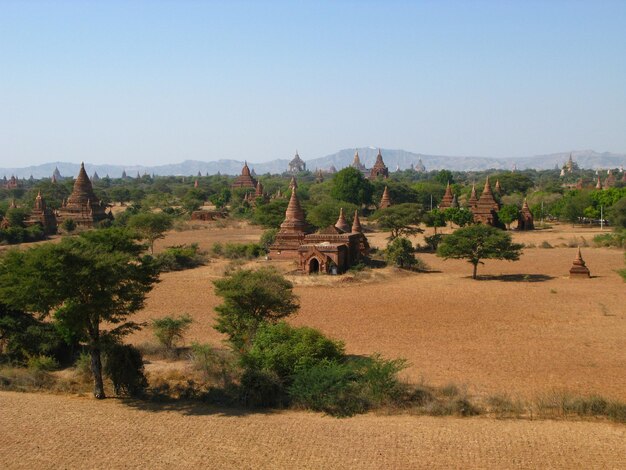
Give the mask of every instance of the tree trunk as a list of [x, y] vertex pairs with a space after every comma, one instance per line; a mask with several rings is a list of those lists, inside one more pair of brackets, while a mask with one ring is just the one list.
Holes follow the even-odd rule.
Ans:
[[104, 386], [103, 382], [102, 373], [101, 352], [99, 346], [92, 346], [90, 349], [91, 365], [91, 369], [94, 381], [94, 394], [95, 398], [100, 399], [104, 399], [105, 397]]
[[474, 264], [473, 265], [473, 275], [472, 277], [474, 280], [477, 279], [477, 267], [478, 263]]

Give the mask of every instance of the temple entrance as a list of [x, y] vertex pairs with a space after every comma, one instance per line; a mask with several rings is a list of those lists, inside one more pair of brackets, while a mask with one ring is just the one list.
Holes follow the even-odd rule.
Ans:
[[317, 258], [312, 258], [309, 263], [309, 271], [308, 269], [309, 274], [319, 273], [320, 269], [320, 264]]

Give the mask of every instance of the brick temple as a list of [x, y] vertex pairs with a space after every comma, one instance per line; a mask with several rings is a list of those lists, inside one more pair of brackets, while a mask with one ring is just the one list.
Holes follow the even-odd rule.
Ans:
[[106, 207], [95, 194], [93, 190], [92, 184], [85, 170], [83, 162], [78, 175], [74, 183], [73, 190], [70, 196], [63, 202], [62, 207], [57, 210], [57, 223], [61, 223], [65, 220], [72, 219], [78, 227], [87, 228], [91, 228], [101, 221], [112, 218], [111, 214], [106, 212]]
[[341, 274], [369, 253], [369, 245], [367, 239], [363, 233], [357, 211], [351, 227], [347, 222], [342, 208], [336, 224], [314, 233], [310, 233], [310, 228], [306, 222], [304, 212], [300, 204], [296, 191], [297, 185], [294, 184], [284, 220], [277, 235], [274, 243], [270, 248], [270, 257], [277, 259], [291, 259], [295, 261], [300, 271], [305, 274], [322, 273], [332, 273]]

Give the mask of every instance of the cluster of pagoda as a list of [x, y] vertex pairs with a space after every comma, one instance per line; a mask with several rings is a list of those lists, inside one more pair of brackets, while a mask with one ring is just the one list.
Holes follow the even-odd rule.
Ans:
[[[39, 191], [36, 197], [33, 208], [24, 223], [28, 226], [37, 224], [41, 226], [46, 234], [55, 234], [58, 226], [66, 220], [71, 219], [78, 228], [92, 228], [101, 221], [114, 218], [110, 211], [95, 194], [90, 180], [85, 170], [83, 162], [73, 186], [73, 190], [69, 197], [63, 200], [61, 207], [55, 210], [49, 207]], [[14, 200], [11, 207], [16, 207]], [[6, 219], [2, 222], [6, 225]]]
[[[502, 227], [497, 214], [500, 209], [500, 204], [496, 198], [493, 190], [487, 176], [483, 191], [478, 199], [475, 186], [473, 184], [468, 203], [468, 209], [472, 211], [474, 223], [479, 223], [489, 225], [496, 227]], [[518, 230], [534, 230], [534, 219], [527, 202], [525, 198], [518, 219]], [[454, 208], [459, 208], [460, 206], [456, 195], [453, 195], [450, 183], [448, 183], [443, 198], [439, 205], [439, 209]], [[503, 192], [499, 181], [496, 181], [495, 189], [495, 193], [499, 195]]]
[[353, 222], [351, 226], [347, 223], [343, 209], [340, 210], [339, 218], [334, 225], [312, 233], [305, 219], [305, 215], [297, 195], [297, 184], [294, 177], [291, 186], [291, 194], [284, 220], [281, 225], [274, 243], [270, 248], [270, 257], [278, 259], [289, 259], [295, 261], [300, 271], [307, 274], [322, 272], [327, 273], [339, 274], [344, 272], [369, 253], [369, 245], [366, 237], [363, 233], [357, 210], [355, 212]]

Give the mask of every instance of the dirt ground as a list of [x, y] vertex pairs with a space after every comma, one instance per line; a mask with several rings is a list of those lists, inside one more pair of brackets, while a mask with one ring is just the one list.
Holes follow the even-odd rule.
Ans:
[[305, 412], [286, 412], [240, 415], [206, 407], [156, 408], [112, 399], [101, 402], [89, 398], [0, 392], [0, 469], [116, 468], [329, 469], [489, 468], [624, 468], [626, 464], [626, 427], [603, 422], [575, 422], [446, 418], [366, 415], [347, 419], [338, 419]]
[[[626, 400], [626, 285], [615, 271], [624, 267], [624, 252], [612, 249], [584, 247], [599, 229], [575, 229], [563, 224], [548, 230], [513, 234], [516, 241], [538, 246], [545, 241], [556, 248], [526, 248], [519, 262], [489, 261], [478, 269], [481, 280], [471, 280], [471, 265], [465, 261], [443, 260], [431, 254], [418, 255], [432, 268], [430, 273], [408, 273], [389, 268], [372, 271], [369, 279], [355, 280], [350, 276], [293, 276], [301, 303], [300, 311], [290, 322], [315, 327], [334, 338], [344, 340], [348, 353], [366, 355], [378, 351], [385, 356], [406, 358], [411, 363], [405, 374], [410, 381], [442, 385], [452, 382], [466, 387], [471, 394], [480, 396], [502, 393], [521, 398], [530, 398], [553, 389], [566, 389], [576, 393], [593, 393]], [[186, 341], [209, 342], [217, 346], [223, 338], [211, 328], [214, 321], [213, 309], [221, 300], [214, 295], [211, 280], [222, 275], [226, 263], [218, 261], [194, 270], [165, 274], [150, 296], [145, 309], [134, 318], [143, 321], [170, 314], [188, 313], [195, 319]], [[172, 233], [156, 247], [197, 241], [206, 249], [216, 241], [257, 241], [262, 230], [240, 226]], [[559, 246], [581, 244], [583, 256], [591, 270], [592, 279], [570, 280], [567, 275], [577, 249]], [[154, 341], [149, 328], [134, 335], [130, 341], [137, 343]], [[275, 265], [284, 270], [293, 269], [291, 262], [253, 261], [252, 266]], [[385, 234], [371, 234], [370, 241], [373, 246], [385, 247]]]

